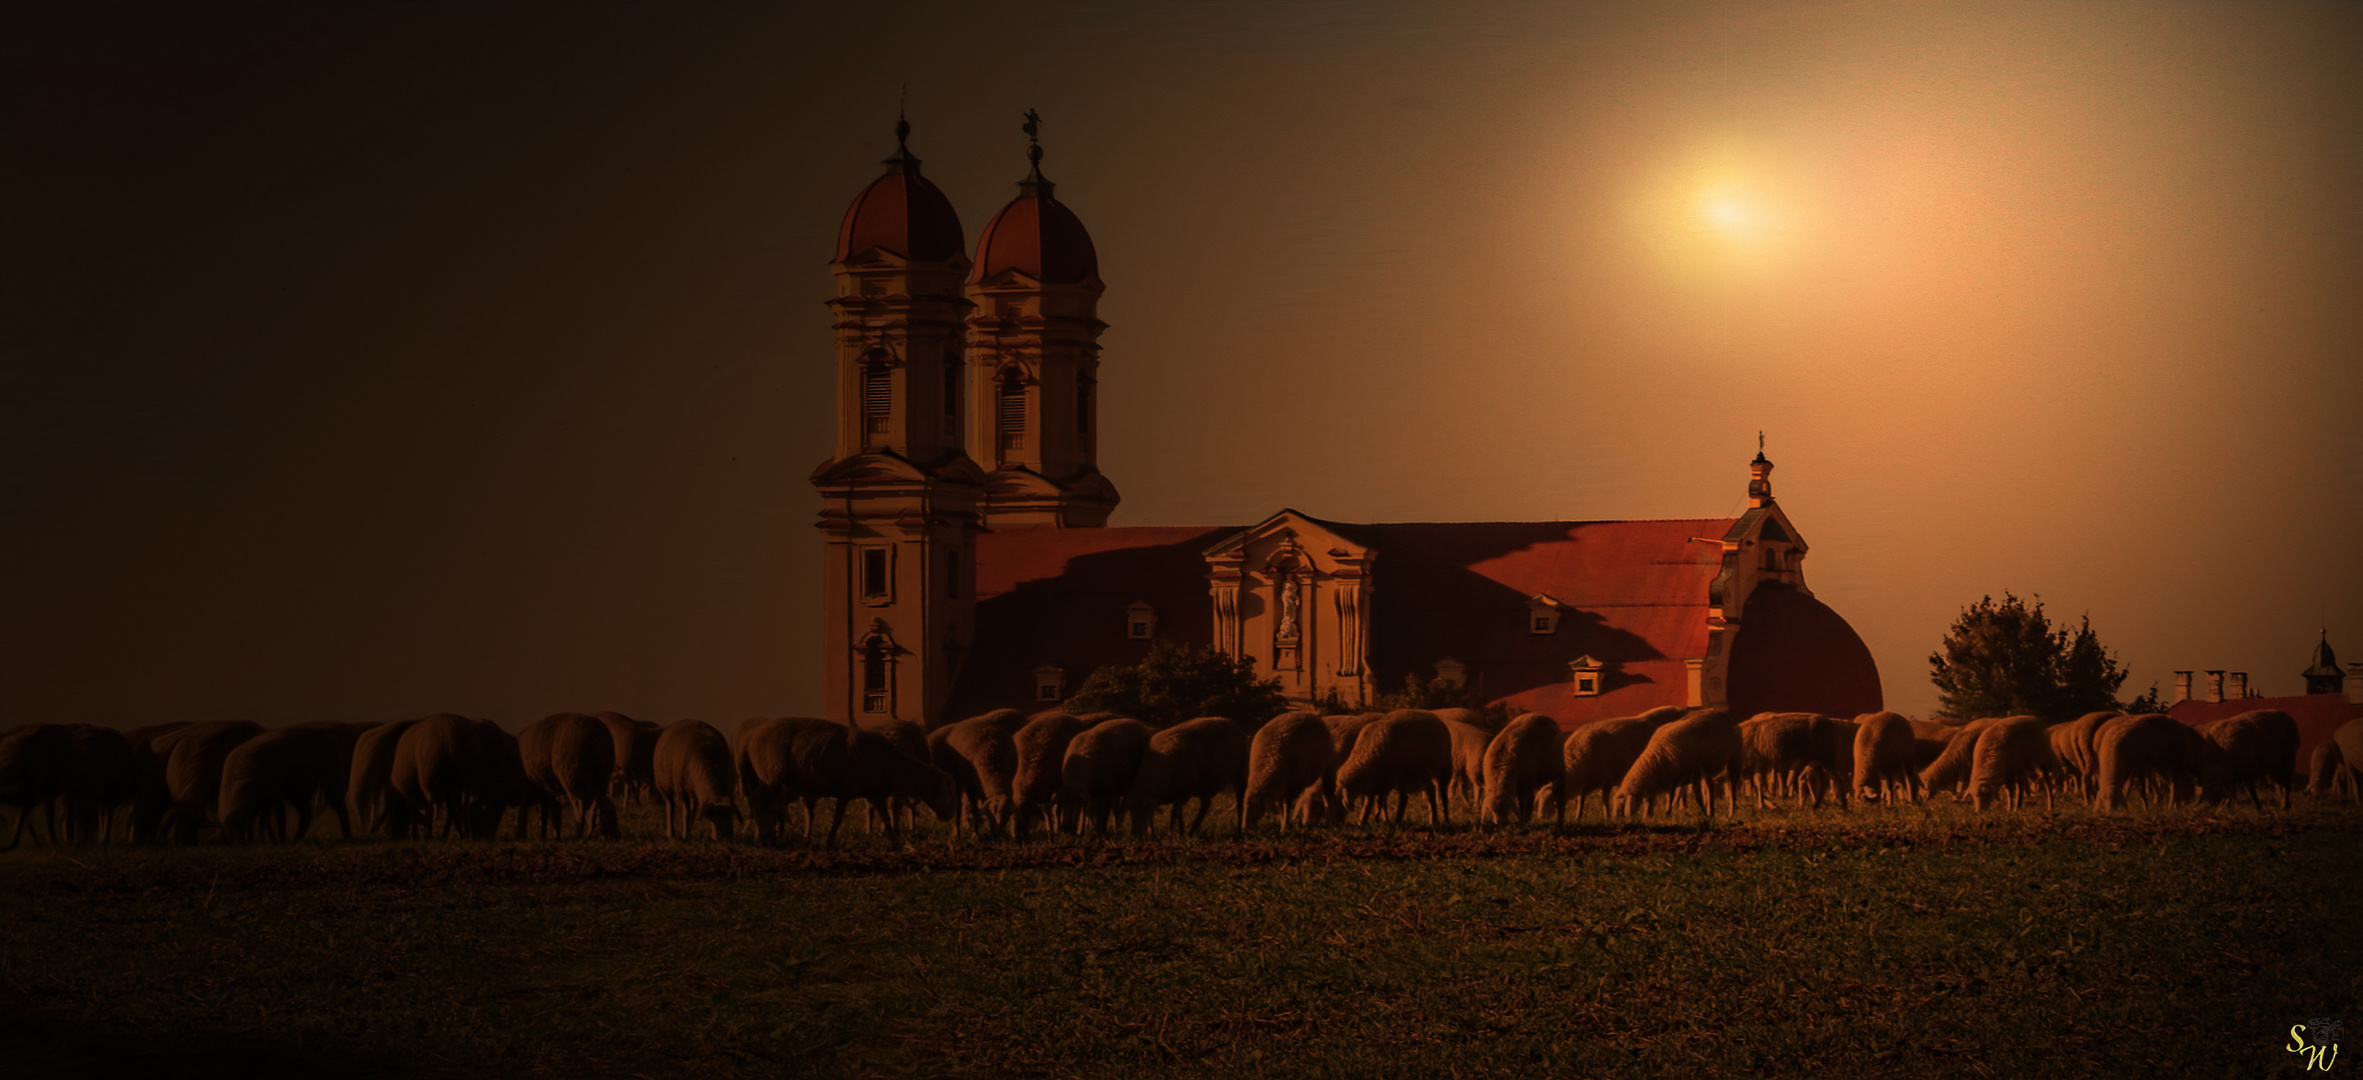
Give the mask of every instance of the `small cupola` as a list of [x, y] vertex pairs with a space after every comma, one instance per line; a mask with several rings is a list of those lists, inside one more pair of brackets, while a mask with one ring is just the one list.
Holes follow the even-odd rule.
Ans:
[[1774, 502], [1769, 477], [1774, 465], [1763, 452], [1764, 435], [1759, 431], [1759, 452], [1750, 463], [1750, 481], [1748, 489], [1749, 505], [1753, 508], [1762, 508]]

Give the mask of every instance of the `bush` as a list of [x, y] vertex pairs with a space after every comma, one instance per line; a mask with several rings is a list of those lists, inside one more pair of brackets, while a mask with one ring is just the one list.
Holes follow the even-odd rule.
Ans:
[[1202, 716], [1223, 716], [1255, 728], [1289, 707], [1278, 679], [1256, 680], [1252, 658], [1236, 657], [1200, 646], [1157, 641], [1137, 665], [1112, 665], [1096, 669], [1065, 705], [1073, 713], [1109, 712], [1161, 728]]

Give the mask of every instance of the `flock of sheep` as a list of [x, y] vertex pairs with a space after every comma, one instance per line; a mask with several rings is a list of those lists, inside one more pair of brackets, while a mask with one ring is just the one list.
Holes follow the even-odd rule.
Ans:
[[[1106, 834], [1120, 814], [1143, 836], [1162, 811], [1172, 832], [1197, 832], [1219, 795], [1234, 799], [1242, 832], [1275, 813], [1282, 828], [1359, 818], [1400, 822], [1415, 797], [1440, 824], [1458, 795], [1487, 823], [1528, 822], [1545, 810], [1560, 822], [1599, 794], [1604, 816], [1670, 813], [1692, 798], [1711, 817], [1719, 791], [1730, 813], [1744, 789], [1755, 799], [1914, 801], [1949, 792], [1979, 808], [2068, 793], [2101, 809], [2120, 808], [2131, 793], [2152, 802], [2219, 801], [2272, 786], [2285, 809], [2297, 779], [2298, 726], [2286, 713], [2261, 709], [2196, 729], [2166, 716], [2096, 713], [2062, 724], [2024, 715], [1947, 725], [1878, 712], [1849, 721], [1810, 713], [1767, 713], [1739, 722], [1722, 710], [1666, 708], [1564, 730], [1550, 717], [1530, 713], [1496, 726], [1472, 709], [1402, 710], [1342, 717], [1290, 711], [1257, 726], [1209, 716], [1157, 730], [1131, 718], [1002, 710], [928, 731], [906, 721], [872, 728], [800, 717], [746, 720], [731, 739], [699, 719], [659, 726], [611, 713], [552, 715], [513, 735], [489, 721], [448, 714], [372, 725], [309, 721], [268, 730], [248, 722], [173, 723], [128, 731], [78, 724], [30, 724], [0, 735], [0, 803], [17, 809], [10, 850], [38, 815], [52, 845], [113, 840], [119, 818], [129, 840], [301, 839], [324, 807], [346, 835], [494, 837], [511, 807], [522, 839], [539, 809], [541, 835], [619, 836], [616, 799], [648, 798], [664, 806], [667, 837], [687, 838], [700, 820], [725, 840], [748, 818], [761, 842], [778, 842], [796, 806], [810, 841], [824, 800], [832, 805], [825, 841], [834, 844], [846, 808], [857, 800], [894, 841], [922, 805], [963, 833], [1023, 836], [1031, 829]], [[2315, 756], [2308, 779], [2315, 794], [2363, 790], [2363, 719], [2346, 724]]]

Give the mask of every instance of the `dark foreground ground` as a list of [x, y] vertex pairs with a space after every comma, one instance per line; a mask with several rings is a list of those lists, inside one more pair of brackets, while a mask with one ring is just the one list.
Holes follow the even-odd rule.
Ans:
[[2334, 1016], [2363, 1031], [2363, 812], [2303, 805], [2294, 811], [1975, 818], [1964, 811], [1768, 814], [1710, 830], [1589, 826], [1555, 833], [1406, 829], [1174, 843], [948, 845], [939, 834], [898, 852], [855, 833], [842, 853], [712, 843], [322, 844], [266, 849], [36, 851], [0, 856], [0, 1076], [1030, 1076], [1415, 1077], [1508, 1075], [2297, 1076], [2289, 1025]]

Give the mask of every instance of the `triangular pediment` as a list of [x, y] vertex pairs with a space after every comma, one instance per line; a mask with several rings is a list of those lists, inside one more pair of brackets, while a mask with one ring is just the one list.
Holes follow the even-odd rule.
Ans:
[[1809, 547], [1776, 501], [1763, 506], [1750, 509], [1733, 523], [1721, 540], [1728, 544], [1746, 544], [1756, 542], [1782, 542], [1790, 544], [1801, 553]]
[[1250, 573], [1287, 567], [1329, 574], [1366, 567], [1376, 549], [1333, 523], [1315, 519], [1291, 509], [1285, 509], [1255, 525], [1241, 531], [1208, 548], [1205, 554], [1210, 563], [1235, 565], [1239, 570]]

